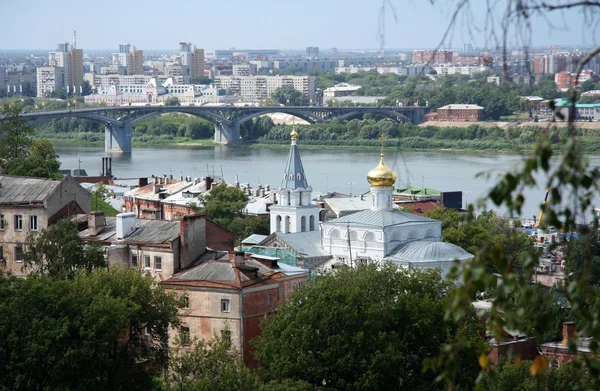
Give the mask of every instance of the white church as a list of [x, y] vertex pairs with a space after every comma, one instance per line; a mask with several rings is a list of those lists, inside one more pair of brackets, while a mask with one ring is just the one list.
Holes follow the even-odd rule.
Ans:
[[444, 275], [448, 273], [455, 260], [464, 261], [471, 260], [474, 256], [454, 244], [441, 241], [441, 221], [394, 209], [392, 193], [397, 177], [395, 172], [386, 166], [382, 147], [380, 163], [367, 174], [367, 179], [370, 185], [370, 208], [359, 212], [319, 223], [319, 206], [312, 202], [312, 189], [309, 185], [303, 168], [297, 143], [297, 133], [295, 129], [291, 132], [291, 146], [281, 185], [277, 190], [276, 203], [270, 207], [270, 235], [257, 244], [269, 248], [277, 247], [297, 254], [299, 266], [311, 269], [330, 268], [338, 264], [354, 265], [358, 263], [389, 261], [409, 267], [430, 268], [441, 268]]

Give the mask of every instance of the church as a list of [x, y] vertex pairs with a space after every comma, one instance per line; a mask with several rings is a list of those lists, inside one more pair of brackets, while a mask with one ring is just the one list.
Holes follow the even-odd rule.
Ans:
[[370, 184], [369, 209], [319, 223], [319, 207], [312, 202], [312, 189], [309, 185], [303, 167], [297, 143], [298, 134], [294, 128], [291, 134], [291, 146], [281, 185], [277, 190], [276, 203], [270, 207], [270, 224], [271, 234], [257, 244], [262, 247], [277, 248], [295, 253], [299, 266], [311, 269], [328, 269], [340, 264], [352, 266], [361, 263], [389, 261], [407, 267], [432, 268], [441, 268], [445, 276], [456, 260], [465, 261], [471, 260], [474, 256], [460, 247], [450, 243], [442, 242], [441, 221], [394, 209], [393, 204], [393, 188], [397, 178], [396, 173], [386, 166], [382, 147], [379, 164], [367, 173], [367, 180]]

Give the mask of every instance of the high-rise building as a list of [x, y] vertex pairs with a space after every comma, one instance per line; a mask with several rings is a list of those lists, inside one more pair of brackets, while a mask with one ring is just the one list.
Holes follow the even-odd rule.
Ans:
[[[310, 100], [315, 101], [316, 84], [316, 80], [315, 76], [217, 76], [215, 79], [215, 85], [217, 89], [223, 89], [227, 90], [229, 94], [238, 95], [243, 101], [252, 102], [259, 102], [270, 97], [276, 89], [285, 85], [290, 86], [307, 96]], [[297, 104], [294, 102], [288, 102], [292, 105]]]
[[[49, 52], [49, 67], [43, 67], [46, 68], [58, 68], [53, 71], [45, 70], [41, 72], [44, 74], [54, 73], [54, 80], [62, 80], [63, 82], [62, 86], [58, 87], [52, 91], [63, 90], [65, 89], [73, 92], [73, 88], [78, 89], [83, 80], [84, 69], [83, 62], [83, 49], [69, 48], [69, 43], [59, 43], [56, 52]], [[42, 88], [44, 87], [45, 81], [40, 84]], [[38, 88], [38, 92], [43, 94], [43, 89], [42, 91]], [[56, 76], [57, 74], [62, 72], [62, 76]], [[38, 81], [38, 87], [40, 86]]]
[[319, 47], [315, 47], [309, 46], [310, 47], [306, 47], [306, 56], [309, 57], [318, 57], [319, 55]]
[[131, 52], [130, 53], [130, 59], [129, 66], [128, 70], [129, 74], [143, 74], [144, 71], [143, 66], [143, 51], [141, 50], [135, 50]]
[[181, 65], [181, 73], [185, 78], [186, 83], [190, 82], [191, 78], [199, 76], [204, 76], [204, 49], [198, 49], [190, 43], [180, 42], [180, 52], [177, 54], [180, 62], [175, 65]]
[[[67, 58], [68, 60], [67, 65], [65, 68], [65, 80], [68, 91], [71, 88], [78, 89], [83, 81], [84, 70], [83, 61], [83, 49], [71, 49], [67, 54]], [[72, 89], [71, 92], [75, 92]]]
[[52, 93], [59, 91], [64, 91], [65, 86], [64, 75], [64, 68], [55, 66], [49, 66], [47, 67], [39, 67], [36, 69], [37, 89], [37, 97], [42, 98], [48, 98], [52, 96]]
[[[119, 47], [119, 52], [122, 53], [128, 53], [132, 51], [131, 45], [127, 43], [128, 44], [120, 44]], [[134, 48], [133, 48], [134, 51], [136, 49]]]
[[143, 50], [136, 50], [136, 47], [128, 43], [126, 44], [119, 44], [119, 53], [113, 53], [113, 65], [124, 67], [126, 73], [131, 75], [138, 74], [143, 74]]

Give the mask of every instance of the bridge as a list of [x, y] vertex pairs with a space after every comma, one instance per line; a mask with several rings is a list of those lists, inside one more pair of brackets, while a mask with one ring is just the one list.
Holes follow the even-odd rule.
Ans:
[[399, 123], [410, 122], [417, 125], [424, 121], [424, 116], [428, 108], [422, 107], [373, 106], [359, 107], [296, 106], [126, 106], [127, 107], [107, 107], [23, 113], [22, 117], [30, 121], [46, 120], [56, 118], [79, 118], [102, 123], [105, 127], [105, 151], [110, 152], [121, 152], [130, 153], [132, 149], [132, 127], [135, 123], [154, 116], [167, 113], [182, 113], [197, 116], [212, 122], [215, 126], [214, 140], [219, 143], [228, 144], [240, 142], [240, 126], [245, 122], [266, 114], [277, 113], [284, 113], [298, 117], [312, 124], [319, 123], [326, 123], [336, 118], [347, 120], [362, 116], [367, 113], [371, 113], [387, 117]]

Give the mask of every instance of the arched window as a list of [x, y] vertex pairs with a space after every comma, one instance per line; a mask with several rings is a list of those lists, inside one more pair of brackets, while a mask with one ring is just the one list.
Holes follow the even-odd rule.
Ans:
[[282, 218], [280, 215], [277, 215], [276, 218], [276, 230], [277, 232], [281, 232], [281, 228]]
[[415, 230], [411, 230], [408, 236], [409, 241], [410, 240], [414, 240], [418, 239], [418, 232]]
[[426, 232], [426, 233], [425, 237], [428, 238], [433, 238], [435, 237], [435, 233], [433, 229], [431, 228], [429, 228]]
[[350, 230], [349, 235], [350, 240], [358, 240], [358, 235], [356, 231], [351, 231]]
[[289, 216], [285, 216], [284, 231], [284, 233], [290, 233], [291, 224], [290, 223], [290, 218]]
[[374, 242], [375, 240], [375, 234], [372, 232], [368, 232], [365, 236], [365, 241], [368, 242]]
[[335, 239], [339, 239], [340, 237], [340, 233], [337, 229], [333, 229], [335, 230], [332, 230], [330, 234], [330, 238]]
[[310, 231], [314, 231], [315, 229], [315, 220], [314, 215], [311, 215], [309, 219], [309, 229]]
[[289, 190], [287, 193], [287, 204], [288, 206], [291, 205], [291, 193]]
[[393, 232], [391, 236], [391, 241], [393, 242], [397, 242], [401, 241], [401, 236], [400, 232]]
[[305, 232], [306, 230], [306, 218], [307, 217], [303, 216], [301, 218], [301, 232]]

